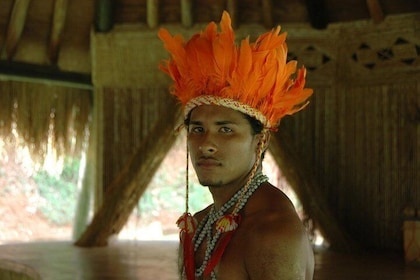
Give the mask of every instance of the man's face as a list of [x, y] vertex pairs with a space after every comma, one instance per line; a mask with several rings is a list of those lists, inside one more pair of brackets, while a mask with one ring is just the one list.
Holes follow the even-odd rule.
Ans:
[[204, 105], [196, 108], [191, 112], [188, 130], [188, 143], [191, 159], [199, 180], [202, 185], [214, 187], [224, 185], [230, 183], [241, 182], [247, 175], [251, 169], [256, 159], [256, 154], [258, 143], [258, 136], [252, 134], [252, 130], [249, 122], [242, 113], [222, 106]]

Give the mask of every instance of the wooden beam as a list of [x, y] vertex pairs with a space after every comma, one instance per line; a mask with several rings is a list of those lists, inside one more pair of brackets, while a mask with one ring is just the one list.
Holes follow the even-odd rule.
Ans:
[[5, 61], [0, 61], [0, 79], [40, 83], [47, 84], [56, 84], [67, 87], [85, 89], [91, 90], [93, 87], [91, 81], [91, 76], [86, 74], [71, 72], [61, 71], [54, 67], [15, 62]]
[[92, 221], [86, 230], [82, 235], [75, 243], [76, 246], [85, 247], [94, 247], [107, 246], [109, 238], [113, 235], [118, 234], [127, 221], [132, 211], [137, 204], [152, 178], [152, 176], [160, 165], [176, 138], [174, 131], [175, 122], [178, 120], [181, 114], [174, 109], [174, 115], [168, 123], [168, 119], [162, 119], [159, 124], [150, 132], [143, 144], [135, 153], [116, 178], [107, 189], [104, 198], [104, 202], [96, 213]]
[[375, 23], [379, 23], [383, 21], [384, 19], [384, 14], [381, 5], [378, 0], [365, 0], [367, 1], [367, 5], [370, 15], [374, 22]]
[[317, 29], [325, 29], [327, 26], [329, 21], [328, 17], [327, 8], [326, 8], [324, 0], [307, 0], [305, 1], [309, 19], [312, 27], [316, 28]]
[[193, 24], [193, 9], [192, 0], [181, 0], [181, 17], [182, 25], [187, 28], [191, 27]]
[[272, 0], [263, 0], [262, 3], [263, 22], [265, 28], [269, 29], [273, 28], [274, 22], [273, 24], [272, 4]]
[[159, 24], [159, 0], [147, 0], [147, 23], [150, 28], [156, 28]]
[[61, 36], [64, 28], [66, 17], [68, 4], [68, 0], [55, 0], [54, 5], [54, 9], [52, 21], [52, 26], [50, 31], [50, 35], [48, 53], [48, 57], [51, 63], [55, 65], [57, 63]]
[[235, 29], [238, 28], [238, 10], [237, 6], [238, 6], [237, 0], [228, 0], [226, 9], [229, 13], [230, 14], [232, 27]]
[[16, 51], [18, 43], [20, 39], [25, 23], [30, 2], [30, 0], [15, 0], [7, 31], [5, 46], [6, 56], [8, 60], [12, 59]]
[[111, 30], [113, 28], [114, 24], [114, 8], [115, 4], [114, 1], [116, 0], [96, 0], [95, 4], [95, 20], [94, 24], [95, 28], [95, 31], [100, 32], [107, 32]]
[[281, 171], [290, 185], [297, 195], [303, 206], [304, 210], [315, 222], [320, 227], [318, 228], [331, 245], [331, 248], [343, 252], [356, 252], [360, 250], [359, 245], [355, 243], [339, 225], [333, 214], [331, 213], [325, 200], [321, 194], [315, 180], [308, 169], [302, 161], [301, 157], [299, 156], [287, 131], [280, 126], [279, 130], [271, 139], [269, 148]]

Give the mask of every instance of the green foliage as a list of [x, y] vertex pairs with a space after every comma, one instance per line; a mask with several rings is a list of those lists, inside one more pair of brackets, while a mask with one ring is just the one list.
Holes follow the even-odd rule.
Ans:
[[[164, 212], [177, 213], [183, 213], [185, 210], [185, 169], [181, 168], [176, 172], [162, 168], [155, 175], [146, 191], [143, 195], [139, 202], [138, 207], [140, 210], [140, 215], [145, 217], [158, 216]], [[189, 203], [190, 212], [194, 213], [202, 209], [211, 203], [211, 196], [207, 188], [202, 186], [197, 182], [190, 180]]]
[[206, 207], [213, 202], [212, 201], [211, 195], [208, 189], [208, 188], [196, 183], [193, 184], [191, 184], [190, 188], [189, 201], [191, 212], [194, 213], [201, 210]]
[[[77, 184], [80, 161], [68, 158], [65, 162], [63, 170], [59, 176], [55, 176], [50, 174], [44, 170], [37, 172], [34, 179], [38, 187], [39, 193], [44, 200], [44, 202], [39, 208], [43, 215], [52, 223], [59, 225], [63, 225], [72, 223], [75, 213], [75, 209], [77, 201]], [[176, 171], [172, 167], [162, 166], [153, 178], [148, 188], [141, 198], [138, 204], [139, 215], [145, 218], [153, 218], [162, 215], [177, 213], [182, 214], [185, 210], [185, 168], [181, 167]], [[189, 204], [190, 212], [194, 213], [202, 209], [212, 202], [211, 196], [207, 188], [202, 186], [192, 178], [190, 179]]]
[[66, 159], [63, 170], [60, 176], [50, 175], [47, 171], [43, 170], [39, 171], [33, 178], [38, 186], [39, 193], [44, 198], [45, 202], [40, 208], [41, 211], [46, 218], [51, 222], [58, 225], [63, 225], [71, 223], [74, 217], [76, 203], [78, 174], [80, 164], [80, 160], [70, 159]]

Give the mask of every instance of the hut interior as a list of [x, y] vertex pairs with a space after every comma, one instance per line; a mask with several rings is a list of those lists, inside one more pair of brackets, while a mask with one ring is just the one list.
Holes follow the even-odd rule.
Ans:
[[[158, 69], [158, 65], [167, 55], [156, 35], [158, 28], [163, 26], [186, 37], [198, 31], [209, 21], [219, 21], [222, 10], [229, 10], [238, 38], [257, 35], [279, 25], [288, 33], [289, 58], [298, 60], [308, 68], [307, 85], [315, 90], [308, 107], [292, 117], [286, 117], [270, 142], [270, 152], [301, 202], [306, 214], [330, 245], [328, 250], [316, 252], [316, 279], [420, 279], [420, 245], [420, 0], [308, 0], [284, 1], [262, 0], [71, 0], [1, 0], [0, 5], [0, 136], [3, 142], [18, 134], [37, 160], [42, 163], [51, 149], [62, 155], [79, 155], [85, 148], [87, 161], [81, 190], [92, 194], [93, 205], [87, 210], [83, 198], [79, 201], [74, 241], [0, 245], [0, 273], [1, 279], [12, 279], [13, 273], [27, 275], [27, 279], [76, 279], [126, 279], [176, 279], [175, 264], [176, 244], [139, 243], [133, 244], [111, 242], [114, 235], [120, 232], [176, 138], [174, 128], [181, 122], [178, 105], [168, 95], [169, 80]], [[93, 211], [93, 217], [88, 218], [88, 211]]]

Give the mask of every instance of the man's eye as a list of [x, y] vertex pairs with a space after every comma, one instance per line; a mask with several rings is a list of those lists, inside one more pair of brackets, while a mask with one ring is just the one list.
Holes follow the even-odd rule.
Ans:
[[232, 129], [228, 127], [222, 127], [221, 126], [220, 131], [224, 133], [228, 133], [232, 132]]
[[195, 133], [201, 133], [205, 130], [201, 127], [192, 127], [190, 131], [190, 132]]

